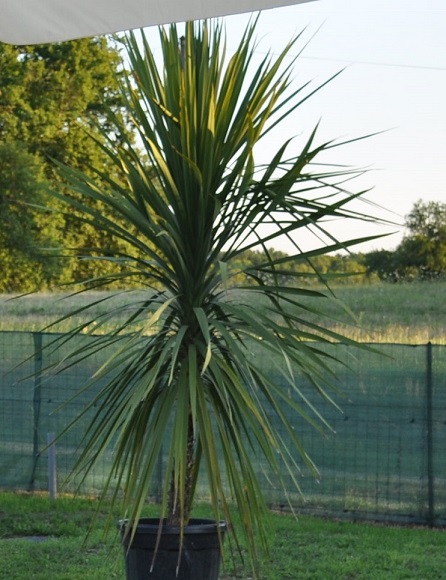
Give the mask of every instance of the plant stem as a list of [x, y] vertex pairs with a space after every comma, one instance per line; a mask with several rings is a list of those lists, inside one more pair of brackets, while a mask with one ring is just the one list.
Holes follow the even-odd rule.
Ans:
[[194, 431], [192, 418], [192, 414], [189, 412], [187, 446], [186, 480], [184, 490], [184, 503], [181, 502], [180, 489], [179, 482], [174, 469], [172, 472], [169, 496], [169, 508], [167, 521], [168, 525], [187, 525], [190, 515], [193, 493], [193, 485], [195, 461], [195, 455], [194, 451], [195, 447]]

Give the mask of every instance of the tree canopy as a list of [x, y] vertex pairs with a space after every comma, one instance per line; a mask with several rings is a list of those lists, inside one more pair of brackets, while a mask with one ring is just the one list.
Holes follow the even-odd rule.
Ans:
[[98, 160], [99, 151], [88, 136], [86, 129], [97, 134], [97, 122], [103, 120], [104, 106], [116, 102], [116, 84], [115, 73], [120, 61], [117, 49], [102, 38], [79, 40], [60, 44], [25, 47], [17, 47], [0, 44], [0, 137], [3, 142], [20, 141], [25, 142], [29, 152], [39, 155], [47, 173], [55, 177], [48, 158], [83, 166]]
[[[48, 254], [37, 249], [44, 241], [57, 248], [63, 239], [65, 247], [103, 247], [114, 242], [104, 239], [96, 232], [74, 220], [75, 215], [53, 216], [50, 229], [44, 217], [24, 204], [50, 205], [49, 209], [58, 210], [56, 203], [44, 198], [43, 187], [60, 187], [57, 174], [54, 170], [54, 159], [88, 172], [89, 166], [102, 167], [106, 174], [110, 167], [109, 161], [91, 135], [103, 142], [100, 130], [106, 121], [104, 111], [111, 106], [120, 114], [117, 86], [117, 75], [121, 61], [117, 47], [103, 37], [42, 46], [20, 47], [0, 44], [0, 109], [1, 175], [0, 252], [2, 263], [2, 289], [12, 291], [41, 287], [51, 283], [68, 282], [87, 277], [91, 272], [91, 263], [74, 258], [65, 260], [56, 267], [44, 265]], [[11, 220], [11, 215], [21, 207], [20, 219]]]
[[51, 251], [42, 248], [57, 247], [58, 227], [62, 226], [59, 220], [47, 212], [34, 212], [31, 205], [42, 206], [47, 202], [46, 191], [48, 184], [43, 175], [42, 166], [34, 155], [28, 152], [22, 143], [0, 143], [0, 214], [1, 218], [0, 239], [0, 260], [1, 266], [0, 291], [5, 292], [33, 290], [36, 285], [45, 286], [53, 278], [60, 274], [62, 265]]
[[431, 201], [426, 202], [419, 200], [414, 205], [412, 209], [405, 219], [406, 234], [401, 242], [394, 251], [384, 250], [377, 250], [364, 255], [363, 262], [369, 275], [373, 273], [377, 274], [381, 280], [391, 281], [432, 280], [444, 276], [446, 272], [446, 203]]
[[395, 252], [395, 259], [400, 276], [405, 278], [434, 279], [444, 275], [446, 271], [446, 203], [430, 201], [426, 202], [418, 200], [406, 218], [405, 223], [408, 232]]

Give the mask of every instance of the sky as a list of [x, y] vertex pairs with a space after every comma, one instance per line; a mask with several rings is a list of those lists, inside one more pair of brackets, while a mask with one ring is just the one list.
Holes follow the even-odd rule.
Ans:
[[[357, 250], [395, 249], [404, 233], [404, 218], [417, 200], [446, 202], [446, 3], [442, 0], [320, 0], [299, 5], [266, 11], [261, 15], [257, 32], [261, 47], [277, 52], [298, 31], [306, 27], [305, 38], [314, 35], [295, 66], [296, 82], [308, 78], [320, 82], [343, 68], [342, 74], [309, 101], [296, 116], [294, 123], [287, 122], [277, 139], [282, 142], [291, 132], [308, 132], [320, 119], [321, 137], [346, 139], [381, 131], [381, 134], [338, 150], [339, 160], [360, 167], [368, 167], [369, 171], [355, 186], [359, 188], [374, 188], [364, 197], [383, 209], [375, 209], [365, 204], [362, 209], [396, 224], [385, 227], [348, 224], [353, 237], [367, 233], [396, 233], [360, 246]], [[246, 25], [247, 16], [225, 18], [228, 36]], [[333, 229], [337, 235], [347, 227], [344, 222]]]
[[[376, 207], [364, 202], [358, 209], [394, 223], [387, 226], [335, 223], [331, 230], [335, 236], [348, 238], [392, 232], [393, 234], [356, 247], [359, 252], [377, 249], [395, 249], [404, 234], [404, 219], [417, 200], [446, 202], [446, 179], [444, 173], [446, 161], [446, 4], [443, 0], [319, 0], [303, 4], [264, 11], [260, 16], [256, 36], [259, 42], [257, 50], [259, 59], [269, 50], [275, 54], [297, 33], [305, 28], [304, 39], [310, 41], [295, 64], [293, 84], [311, 80], [319, 84], [343, 68], [338, 77], [297, 111], [263, 146], [261, 161], [267, 161], [269, 152], [276, 149], [286, 138], [308, 134], [320, 120], [320, 139], [350, 139], [377, 132], [383, 133], [338, 150], [331, 161], [368, 168], [368, 172], [356, 182], [355, 189], [371, 189], [364, 198]], [[235, 48], [250, 15], [223, 17], [228, 41], [228, 52]], [[279, 249], [290, 250], [286, 244]]]

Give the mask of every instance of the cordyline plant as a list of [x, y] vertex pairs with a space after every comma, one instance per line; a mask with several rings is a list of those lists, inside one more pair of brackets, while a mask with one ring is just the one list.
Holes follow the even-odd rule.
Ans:
[[[296, 476], [303, 464], [315, 470], [295, 432], [296, 421], [310, 421], [317, 427], [323, 420], [302, 394], [297, 371], [308, 379], [323, 399], [330, 399], [330, 362], [320, 342], [348, 340], [308, 320], [305, 298], [325, 295], [300, 284], [299, 274], [285, 266], [295, 260], [306, 260], [365, 240], [337, 241], [325, 231], [324, 221], [335, 218], [369, 219], [345, 207], [360, 194], [351, 194], [342, 186], [355, 172], [334, 165], [326, 169], [314, 163], [320, 154], [335, 146], [331, 143], [316, 144], [316, 129], [309, 135], [299, 155], [288, 157], [289, 141], [277, 149], [266, 166], [256, 166], [254, 146], [313, 93], [306, 85], [293, 89], [291, 51], [296, 41], [291, 42], [278, 57], [265, 56], [260, 65], [253, 66], [255, 22], [248, 26], [234, 55], [228, 60], [220, 24], [188, 23], [181, 39], [176, 26], [160, 29], [162, 60], [158, 63], [143, 33], [124, 37], [127, 71], [121, 79], [121, 95], [136, 137], [134, 143], [126, 139], [128, 126], [120, 129], [118, 116], [108, 113], [117, 133], [105, 133], [105, 151], [116, 166], [116, 177], [96, 172], [95, 178], [63, 166], [61, 171], [75, 195], [54, 194], [84, 216], [80, 219], [125, 242], [126, 254], [112, 255], [105, 249], [95, 251], [96, 259], [114, 260], [121, 265], [116, 275], [90, 281], [89, 287], [136, 280], [147, 290], [133, 302], [96, 320], [97, 327], [116, 314], [128, 313], [124, 323], [71, 354], [70, 360], [79, 360], [113, 344], [113, 354], [87, 385], [104, 384], [85, 413], [95, 410], [76, 469], [88, 471], [112, 443], [114, 465], [102, 491], [121, 502], [131, 521], [138, 521], [164, 450], [164, 480], [159, 517], [182, 528], [188, 522], [199, 472], [206, 481], [215, 518], [232, 522], [234, 512], [238, 515], [251, 557], [256, 560], [256, 538], [265, 546], [264, 516], [267, 507], [258, 478], [258, 458], [267, 463], [270, 476], [282, 483], [290, 478], [298, 488]], [[291, 242], [295, 233], [306, 228], [329, 236], [330, 243], [308, 252], [298, 250], [287, 258], [274, 259], [268, 250], [283, 235]], [[263, 264], [243, 268], [242, 253], [252, 248], [263, 251]], [[271, 360], [283, 379], [279, 385], [259, 362], [263, 359]], [[263, 354], [254, 358], [250, 353], [253, 343]], [[258, 229], [269, 223], [266, 236]], [[93, 208], [105, 204], [106, 214]]]

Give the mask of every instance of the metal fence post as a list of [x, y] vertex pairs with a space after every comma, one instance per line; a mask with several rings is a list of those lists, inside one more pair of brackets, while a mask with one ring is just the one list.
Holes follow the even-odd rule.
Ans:
[[434, 476], [433, 451], [433, 385], [432, 362], [432, 343], [428, 341], [426, 352], [426, 407], [427, 429], [427, 463], [428, 507], [427, 522], [429, 526], [433, 526], [435, 517]]
[[56, 460], [55, 433], [47, 433], [48, 459], [48, 485], [49, 495], [50, 499], [55, 500], [57, 495], [57, 481]]
[[33, 332], [34, 350], [34, 379], [33, 402], [33, 457], [29, 488], [30, 492], [34, 489], [36, 473], [40, 456], [39, 445], [40, 410], [41, 406], [41, 386], [42, 364], [42, 333]]

